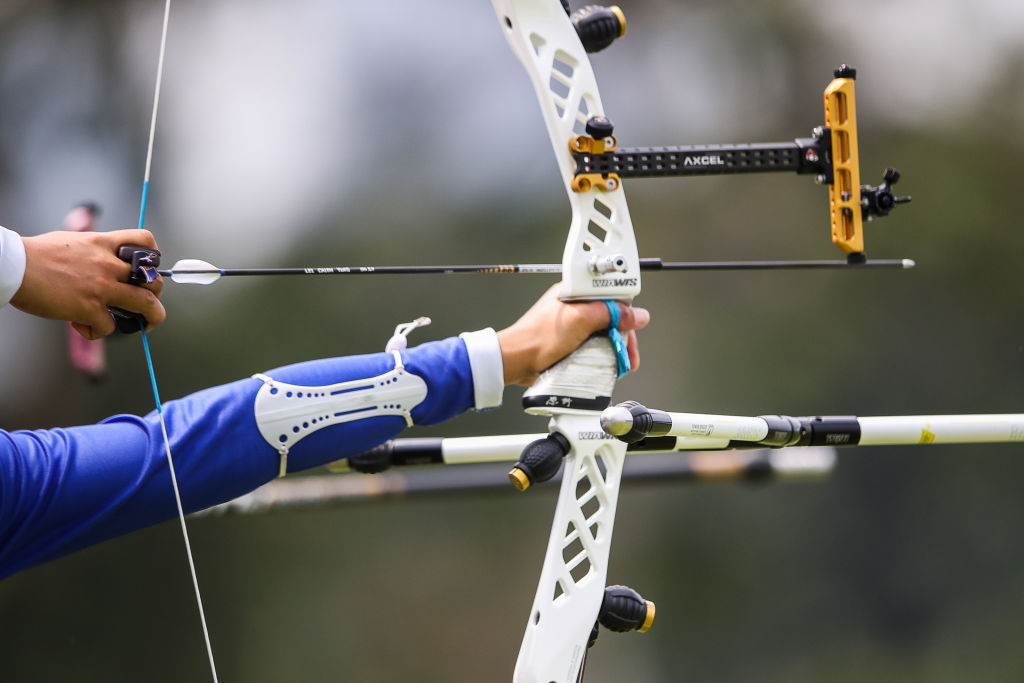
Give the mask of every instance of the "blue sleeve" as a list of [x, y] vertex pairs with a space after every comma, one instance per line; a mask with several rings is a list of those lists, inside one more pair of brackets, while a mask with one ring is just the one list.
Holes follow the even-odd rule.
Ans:
[[[158, 414], [144, 416], [118, 415], [96, 425], [36, 431], [0, 432], [0, 578], [87, 546], [177, 516]], [[274, 478], [279, 471], [279, 453], [260, 436], [253, 413], [254, 399], [263, 383], [254, 378], [204, 390], [164, 404], [164, 414], [183, 505], [188, 513], [240, 496]], [[426, 380], [427, 396], [411, 413], [416, 424], [434, 424], [463, 412], [473, 405], [473, 381], [464, 342], [454, 338], [415, 347], [402, 353], [406, 369]], [[293, 472], [357, 454], [398, 434], [407, 425], [401, 416], [380, 416], [326, 427], [295, 443], [288, 456], [288, 470]], [[372, 377], [389, 371], [395, 366], [392, 354], [382, 353], [312, 361], [267, 371], [275, 380], [301, 385], [316, 386]]]

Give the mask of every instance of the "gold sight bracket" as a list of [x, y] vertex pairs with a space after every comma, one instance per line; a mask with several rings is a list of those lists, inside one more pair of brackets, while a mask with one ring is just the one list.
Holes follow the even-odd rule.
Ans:
[[856, 70], [844, 64], [834, 71], [834, 78], [824, 91], [824, 110], [826, 127], [830, 130], [833, 177], [829, 193], [832, 241], [851, 259], [863, 258], [864, 244], [855, 98], [855, 86]]
[[[617, 140], [613, 133], [613, 124], [604, 116], [595, 116], [588, 119], [585, 129], [587, 134], [573, 137], [569, 143], [569, 152], [574, 155], [582, 155], [585, 161], [589, 162], [594, 158], [615, 151], [617, 147]], [[604, 168], [598, 168], [602, 172], [592, 173], [579, 173], [574, 175], [571, 183], [572, 191], [584, 194], [594, 188], [603, 191], [615, 191], [620, 185], [621, 181], [619, 175]]]

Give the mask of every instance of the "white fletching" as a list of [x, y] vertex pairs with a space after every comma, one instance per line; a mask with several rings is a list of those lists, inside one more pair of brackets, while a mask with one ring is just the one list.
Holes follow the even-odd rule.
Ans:
[[196, 259], [183, 259], [175, 263], [171, 269], [171, 280], [177, 283], [208, 285], [217, 281], [221, 276], [221, 270], [211, 263]]

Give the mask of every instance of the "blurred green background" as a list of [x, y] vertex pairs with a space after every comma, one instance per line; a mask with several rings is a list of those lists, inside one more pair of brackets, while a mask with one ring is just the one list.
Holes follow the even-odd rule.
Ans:
[[[666, 409], [743, 414], [887, 414], [1021, 411], [1024, 365], [1019, 188], [1024, 169], [1024, 5], [1002, 2], [623, 1], [629, 36], [593, 59], [605, 106], [623, 146], [789, 140], [822, 123], [821, 91], [840, 61], [856, 65], [863, 181], [877, 184], [883, 166], [897, 166], [915, 203], [867, 229], [868, 255], [917, 259], [912, 272], [651, 274], [640, 300], [655, 316], [641, 340], [643, 368], [618, 384], [617, 395]], [[531, 88], [485, 1], [369, 3], [181, 0], [173, 8], [149, 222], [169, 261], [196, 256], [225, 266], [328, 265], [557, 261], [564, 243], [568, 210]], [[591, 656], [586, 681], [1018, 681], [1024, 677], [1018, 646], [1024, 634], [1022, 448], [1014, 445], [846, 450], [829, 480], [813, 484], [623, 489], [608, 580], [633, 586], [658, 603], [656, 626], [646, 635], [602, 636]], [[334, 510], [191, 522], [193, 544], [222, 681], [509, 681], [539, 572], [555, 498], [550, 490], [356, 505]], [[55, 228], [74, 202], [92, 198], [104, 205], [106, 229], [135, 225], [162, 3], [4, 0], [0, 20], [0, 223], [29, 235]], [[429, 314], [435, 322], [414, 341], [512, 322], [551, 279], [453, 276], [228, 281], [203, 289], [168, 284], [163, 297], [171, 318], [152, 338], [164, 399], [295, 361], [381, 349], [396, 323]], [[209, 677], [178, 530], [169, 522], [0, 582], [0, 679], [7, 681], [183, 681]], [[831, 258], [825, 191], [807, 179], [783, 175], [626, 182], [642, 255], [676, 259]], [[137, 339], [111, 340], [109, 380], [96, 387], [70, 373], [61, 325], [8, 310], [0, 311], [0, 426], [11, 429], [86, 423], [152, 406]], [[540, 432], [544, 425], [518, 411], [519, 392], [509, 390], [503, 408], [410, 436]]]

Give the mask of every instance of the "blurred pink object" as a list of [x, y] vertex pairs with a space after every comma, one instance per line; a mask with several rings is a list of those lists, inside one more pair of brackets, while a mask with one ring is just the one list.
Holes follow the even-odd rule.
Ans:
[[[86, 339], [76, 332], [69, 324], [67, 328], [70, 361], [73, 367], [91, 379], [101, 380], [106, 370], [106, 360], [104, 339], [90, 340]], [[70, 231], [82, 232], [94, 230], [96, 218], [99, 214], [99, 209], [95, 204], [85, 203], [78, 206], [68, 213], [64, 220], [63, 229]]]

